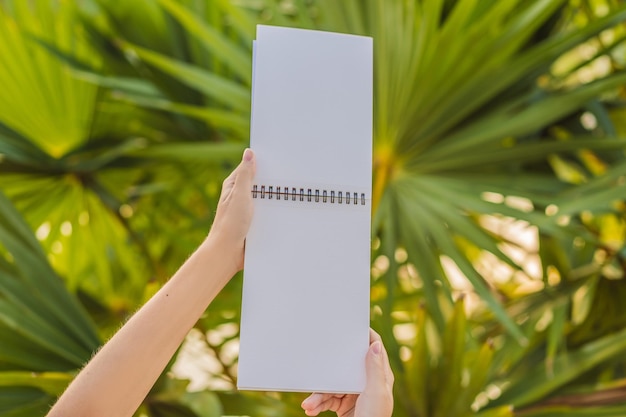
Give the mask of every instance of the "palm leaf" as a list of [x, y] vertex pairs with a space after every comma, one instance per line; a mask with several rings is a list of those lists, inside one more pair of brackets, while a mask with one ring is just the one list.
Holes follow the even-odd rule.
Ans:
[[[63, 64], [42, 50], [38, 51], [30, 48], [30, 39], [27, 33], [52, 42], [61, 50], [72, 50], [75, 55], [97, 66], [97, 57], [89, 53], [89, 48], [83, 40], [74, 33], [75, 26], [65, 23], [75, 18], [76, 7], [69, 5], [55, 12], [57, 19], [47, 21], [45, 26], [40, 25], [38, 19], [25, 2], [12, 2], [13, 13], [9, 13], [6, 8], [0, 8], [0, 53], [5, 58], [0, 73], [4, 91], [0, 98], [3, 124], [27, 137], [50, 155], [57, 157], [84, 143], [94, 111], [94, 99], [98, 88], [75, 78], [65, 70]], [[41, 1], [41, 15], [52, 14], [52, 4]], [[59, 89], [72, 94], [58, 94]], [[37, 112], [32, 112], [33, 106], [41, 110]]]
[[49, 265], [46, 256], [27, 225], [4, 195], [0, 194], [0, 242], [11, 258], [0, 266], [0, 332], [3, 342], [0, 346], [0, 398], [4, 397], [9, 400], [0, 406], [4, 415], [24, 415], [35, 411], [44, 412], [52, 399], [64, 389], [72, 376], [63, 373], [33, 374], [32, 371], [65, 371], [77, 369], [85, 363], [100, 343], [99, 336], [91, 320], [75, 298], [67, 292], [62, 282]]

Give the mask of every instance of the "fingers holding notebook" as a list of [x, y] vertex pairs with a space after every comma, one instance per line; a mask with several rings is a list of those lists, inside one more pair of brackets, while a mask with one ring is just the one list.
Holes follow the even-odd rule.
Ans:
[[[370, 329], [370, 349], [368, 352], [368, 360], [372, 351], [380, 352], [380, 357], [377, 357], [378, 353], [375, 354], [374, 359], [365, 362], [367, 367], [372, 366], [372, 368], [367, 370], [368, 375], [366, 385], [366, 391], [367, 389], [367, 383], [371, 382], [384, 380], [390, 395], [393, 389], [394, 377], [390, 364], [388, 355], [383, 345], [382, 339], [379, 334], [372, 329]], [[384, 372], [383, 374], [374, 376], [374, 373]], [[381, 345], [374, 346], [377, 342]]]
[[336, 412], [338, 417], [391, 417], [393, 409], [393, 388], [394, 378], [386, 351], [382, 343], [381, 337], [377, 333], [370, 329], [370, 346], [366, 356], [366, 385], [364, 391], [360, 394], [328, 394], [314, 393], [302, 402], [302, 406], [308, 416], [315, 416], [324, 411], [331, 411]]
[[238, 252], [236, 269], [241, 270], [243, 266], [243, 257], [244, 241], [250, 225], [253, 210], [251, 190], [256, 168], [254, 152], [247, 148], [243, 155], [242, 160], [238, 167], [224, 180], [214, 222], [209, 236], [217, 238], [224, 245]]

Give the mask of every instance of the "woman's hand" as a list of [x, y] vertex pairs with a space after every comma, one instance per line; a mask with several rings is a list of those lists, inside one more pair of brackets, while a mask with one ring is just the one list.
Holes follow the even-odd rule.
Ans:
[[235, 273], [243, 268], [245, 238], [251, 222], [253, 209], [251, 190], [256, 167], [254, 154], [251, 149], [246, 149], [241, 162], [237, 168], [224, 180], [215, 218], [207, 240], [215, 240], [223, 247], [234, 253], [234, 261]]
[[394, 377], [390, 366], [388, 357], [379, 335], [370, 328], [370, 346], [366, 356], [366, 383], [364, 391], [360, 394], [326, 394], [314, 393], [302, 402], [302, 407], [308, 416], [315, 416], [324, 411], [335, 411], [338, 417], [391, 417], [393, 409], [393, 387]]

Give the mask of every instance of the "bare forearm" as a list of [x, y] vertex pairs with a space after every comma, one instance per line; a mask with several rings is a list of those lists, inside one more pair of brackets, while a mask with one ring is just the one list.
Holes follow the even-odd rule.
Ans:
[[233, 257], [232, 251], [220, 246], [220, 242], [209, 238], [189, 259], [163, 288], [130, 319], [124, 326], [98, 353], [73, 382], [50, 412], [48, 417], [75, 416], [131, 416], [144, 398], [188, 332], [217, 294], [236, 271], [236, 261], [230, 261]]
[[252, 197], [250, 192], [255, 169], [254, 153], [247, 149], [238, 167], [224, 180], [214, 222], [209, 236], [200, 247], [161, 290], [146, 303], [94, 357], [78, 375], [49, 413], [47, 417], [119, 417], [132, 416], [191, 328], [217, 294], [233, 275], [243, 267], [244, 242], [252, 216]]

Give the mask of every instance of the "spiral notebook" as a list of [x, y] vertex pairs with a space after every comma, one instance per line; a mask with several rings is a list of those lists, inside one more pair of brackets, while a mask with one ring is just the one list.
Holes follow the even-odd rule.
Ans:
[[246, 243], [242, 307], [238, 389], [257, 390], [354, 393], [363, 390], [365, 379], [364, 359], [368, 348], [369, 308], [372, 139], [372, 39], [367, 37], [289, 28], [258, 26], [253, 56], [251, 147], [256, 153], [257, 170], [252, 191], [255, 211]]

